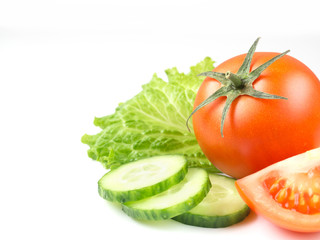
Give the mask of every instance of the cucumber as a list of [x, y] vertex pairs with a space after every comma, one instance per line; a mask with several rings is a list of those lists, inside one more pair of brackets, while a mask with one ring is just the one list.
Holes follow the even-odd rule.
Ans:
[[187, 212], [173, 218], [175, 220], [184, 224], [202, 227], [211, 228], [219, 228], [226, 227], [232, 225], [241, 221], [249, 214], [250, 210], [249, 208], [241, 198], [236, 189], [235, 184], [235, 180], [231, 178], [222, 175], [216, 174], [208, 174], [212, 185], [210, 191], [201, 203], [200, 203], [194, 208]]
[[98, 191], [101, 197], [110, 201], [114, 201], [122, 203], [128, 201], [135, 201], [155, 195], [164, 191], [183, 180], [188, 170], [187, 167], [187, 161], [183, 156], [177, 155], [167, 155], [165, 156], [160, 156], [152, 157], [125, 164], [105, 174], [98, 182]]
[[202, 169], [190, 168], [184, 180], [178, 184], [172, 187], [166, 191], [156, 195], [149, 198], [143, 199], [139, 201], [127, 202], [122, 205], [122, 210], [128, 215], [136, 219], [143, 220], [162, 220], [171, 218], [181, 214], [193, 208], [202, 201], [211, 188], [210, 180], [206, 171]]

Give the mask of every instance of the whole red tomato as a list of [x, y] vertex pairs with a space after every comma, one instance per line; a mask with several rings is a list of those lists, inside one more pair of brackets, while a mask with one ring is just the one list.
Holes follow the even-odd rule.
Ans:
[[[223, 125], [223, 137], [221, 133], [221, 126], [222, 112], [227, 98], [223, 96], [218, 98], [196, 111], [193, 116], [193, 124], [195, 135], [203, 152], [214, 165], [223, 172], [235, 178], [241, 178], [279, 161], [306, 151], [320, 146], [320, 82], [313, 72], [304, 64], [291, 56], [285, 55], [268, 66], [252, 84], [253, 89], [287, 98], [288, 99], [261, 99], [246, 95], [240, 95], [232, 102], [225, 116], [225, 121]], [[212, 77], [206, 77], [197, 94], [194, 106], [196, 107], [224, 85]], [[214, 72], [224, 73], [228, 72], [237, 73], [247, 55], [243, 54], [232, 58], [215, 67]], [[252, 71], [278, 54], [271, 52], [257, 52], [253, 54], [249, 70]]]

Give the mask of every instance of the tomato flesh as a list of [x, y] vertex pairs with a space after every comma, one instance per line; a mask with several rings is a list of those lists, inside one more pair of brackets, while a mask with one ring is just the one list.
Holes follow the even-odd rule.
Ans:
[[320, 148], [318, 148], [276, 163], [264, 169], [236, 181], [236, 186], [240, 195], [250, 208], [270, 221], [279, 226], [291, 230], [301, 232], [320, 232]]
[[281, 207], [299, 212], [305, 214], [315, 214], [320, 213], [320, 165], [311, 169], [306, 173], [295, 173], [290, 176], [282, 177], [270, 177], [264, 180], [264, 185], [269, 192], [272, 197]]

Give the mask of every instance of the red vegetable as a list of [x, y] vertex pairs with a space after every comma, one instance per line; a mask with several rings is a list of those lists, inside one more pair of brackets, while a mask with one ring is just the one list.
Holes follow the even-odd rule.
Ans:
[[254, 53], [258, 39], [246, 55], [241, 55], [231, 58], [215, 68], [213, 72], [208, 72], [201, 74], [207, 76], [199, 89], [195, 100], [193, 116], [193, 124], [195, 135], [203, 152], [212, 163], [223, 172], [235, 178], [240, 178], [255, 172], [281, 160], [320, 146], [320, 82], [313, 72], [304, 64], [291, 56], [270, 52], [260, 52]]
[[251, 209], [255, 211], [277, 225], [290, 230], [302, 232], [315, 232], [320, 231], [320, 148], [313, 150], [293, 157], [270, 166], [258, 172], [236, 181], [236, 186], [241, 196]]

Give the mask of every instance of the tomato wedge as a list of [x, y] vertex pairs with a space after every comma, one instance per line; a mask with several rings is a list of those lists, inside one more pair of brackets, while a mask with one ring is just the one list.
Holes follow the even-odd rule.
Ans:
[[301, 232], [316, 232], [320, 231], [320, 147], [276, 163], [255, 173], [236, 181], [236, 186], [240, 195], [252, 210], [261, 215], [278, 226], [291, 230]]

